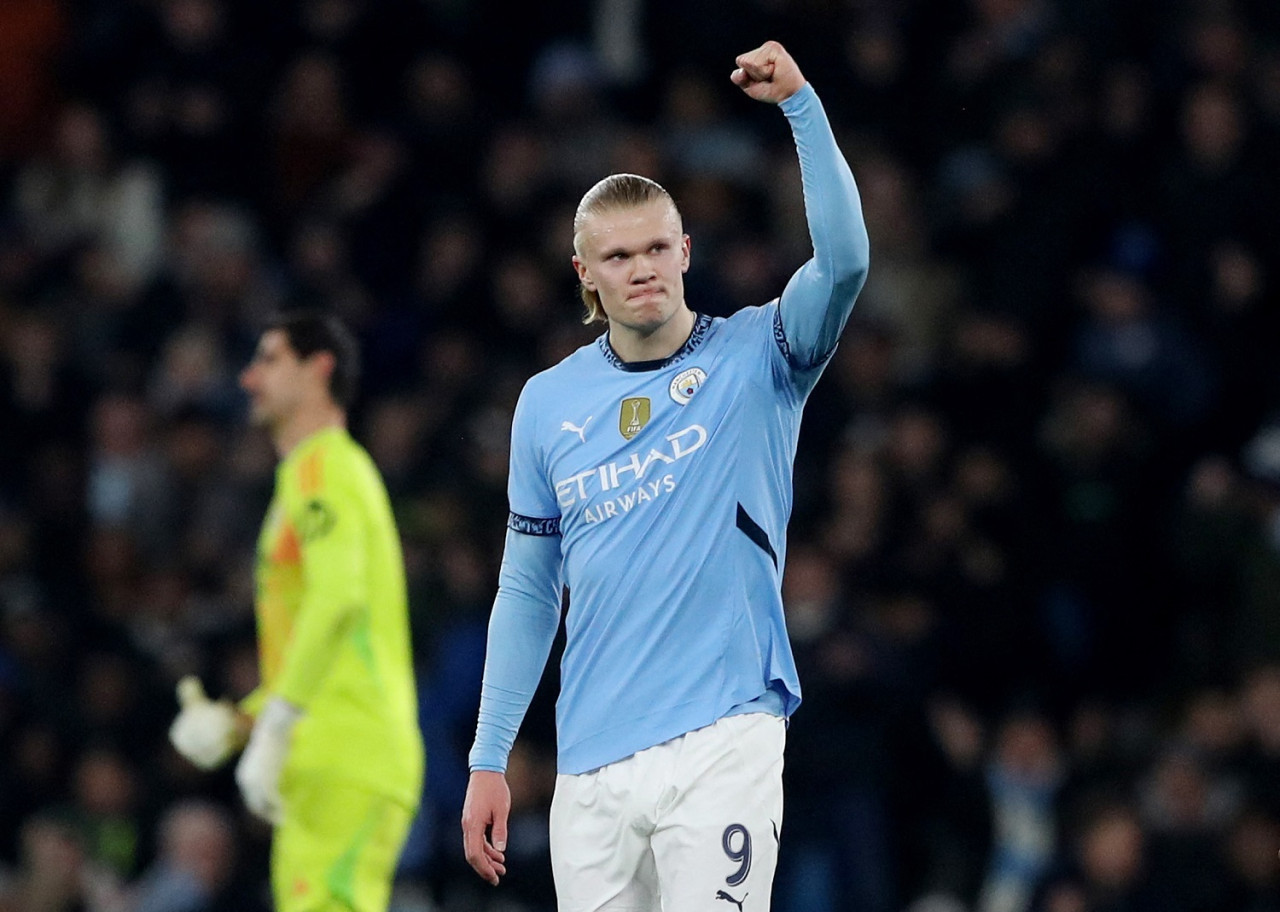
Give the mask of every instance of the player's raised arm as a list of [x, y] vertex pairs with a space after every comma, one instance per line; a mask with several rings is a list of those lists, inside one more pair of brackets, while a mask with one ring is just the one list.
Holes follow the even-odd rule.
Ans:
[[795, 370], [805, 370], [821, 364], [833, 351], [866, 278], [869, 260], [869, 243], [857, 188], [849, 167], [839, 149], [824, 110], [812, 86], [807, 83], [794, 59], [779, 42], [771, 41], [738, 57], [731, 78], [750, 98], [779, 105], [791, 125], [800, 164], [806, 213], [814, 255], [790, 279], [779, 304], [788, 358]]

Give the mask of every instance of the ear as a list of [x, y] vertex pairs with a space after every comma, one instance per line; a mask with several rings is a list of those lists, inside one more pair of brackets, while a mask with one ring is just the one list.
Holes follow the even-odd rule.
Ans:
[[686, 234], [682, 236], [681, 245], [682, 254], [681, 269], [681, 273], [686, 273], [689, 268], [691, 260], [691, 237]]
[[589, 277], [586, 265], [581, 260], [577, 255], [574, 255], [571, 260], [580, 280], [581, 284], [590, 291], [596, 291], [595, 282]]
[[329, 390], [329, 383], [336, 366], [336, 356], [331, 352], [322, 350], [314, 353], [307, 359], [314, 367], [323, 383], [325, 390]]

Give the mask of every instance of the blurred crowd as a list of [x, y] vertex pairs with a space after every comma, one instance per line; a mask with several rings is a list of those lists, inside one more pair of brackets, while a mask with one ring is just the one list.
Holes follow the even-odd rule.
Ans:
[[823, 99], [860, 186], [872, 242], [872, 271], [843, 342], [805, 412], [784, 596], [806, 700], [789, 727], [787, 815], [773, 908], [800, 912], [1280, 912], [1280, 178], [1280, 4], [1268, 0], [588, 0], [523, 4], [453, 0], [3, 0], [0, 12], [0, 902], [2, 912], [213, 912], [265, 910], [267, 833], [241, 810], [230, 773], [203, 776], [174, 754], [165, 739], [179, 676], [198, 672], [212, 693], [240, 697], [256, 684], [251, 549], [271, 488], [275, 454], [245, 422], [237, 381], [264, 315], [293, 304], [327, 308], [347, 319], [363, 341], [364, 379], [351, 426], [385, 473], [405, 543], [429, 780], [393, 901], [396, 912], [551, 911], [546, 815], [554, 775], [553, 667], [512, 754], [511, 876], [495, 891], [465, 869], [457, 830], [504, 523], [508, 423], [521, 382], [601, 331], [580, 324], [569, 227], [578, 197], [607, 172], [642, 172], [672, 190], [693, 240], [689, 304], [715, 316], [772, 299], [809, 253], [796, 159], [784, 117], [742, 97], [727, 79], [735, 55], [773, 37], [787, 45]]

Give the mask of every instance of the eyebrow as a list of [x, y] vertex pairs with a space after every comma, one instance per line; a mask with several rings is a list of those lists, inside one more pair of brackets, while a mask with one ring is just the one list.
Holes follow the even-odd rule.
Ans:
[[[631, 254], [633, 249], [620, 245], [616, 245], [601, 251], [600, 255], [602, 259], [607, 259], [617, 254]], [[653, 238], [648, 241], [638, 245], [639, 249], [647, 249], [651, 247], [661, 245], [672, 246], [671, 240], [664, 236], [659, 236]]]

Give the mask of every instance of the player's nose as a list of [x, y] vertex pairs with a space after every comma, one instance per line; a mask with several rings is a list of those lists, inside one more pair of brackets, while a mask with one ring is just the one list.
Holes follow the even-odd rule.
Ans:
[[650, 258], [644, 255], [639, 255], [632, 258], [632, 282], [638, 284], [646, 282], [656, 275], [656, 271]]

